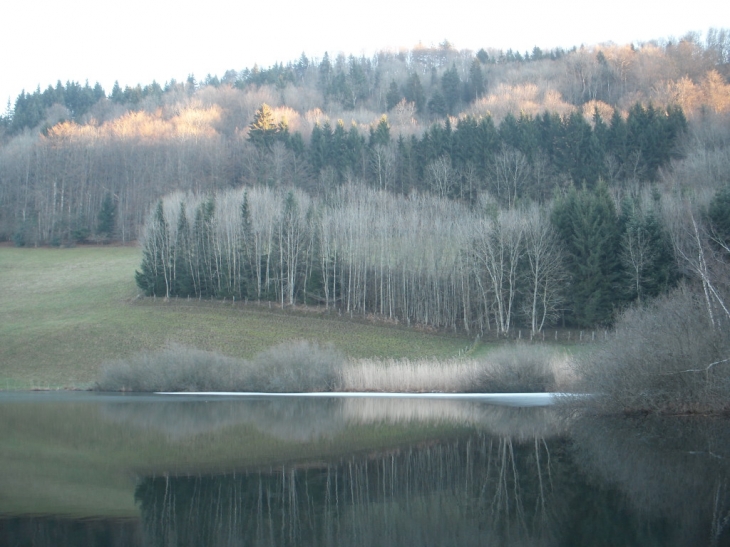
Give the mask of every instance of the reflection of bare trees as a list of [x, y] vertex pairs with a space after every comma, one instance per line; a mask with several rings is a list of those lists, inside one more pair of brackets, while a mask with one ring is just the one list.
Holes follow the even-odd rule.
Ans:
[[547, 445], [540, 439], [519, 443], [510, 438], [493, 438], [477, 435], [442, 443], [427, 444], [363, 457], [351, 457], [335, 463], [312, 466], [288, 466], [259, 472], [222, 476], [194, 476], [145, 478], [138, 484], [136, 498], [141, 507], [146, 538], [149, 545], [220, 545], [243, 544], [270, 545], [485, 545], [558, 544], [554, 524], [555, 491], [550, 483], [551, 465]]

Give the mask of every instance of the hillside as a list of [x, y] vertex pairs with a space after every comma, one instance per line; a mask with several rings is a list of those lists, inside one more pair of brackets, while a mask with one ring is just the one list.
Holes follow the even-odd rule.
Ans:
[[249, 357], [284, 340], [305, 339], [333, 344], [348, 355], [355, 357], [452, 357], [470, 344], [466, 338], [434, 334], [363, 321], [353, 321], [337, 316], [329, 317], [315, 310], [280, 313], [264, 305], [179, 300], [170, 301], [138, 299], [139, 290], [134, 286], [134, 271], [140, 260], [139, 248], [126, 246], [80, 247], [73, 249], [14, 249], [3, 245], [0, 249], [0, 283], [5, 288], [0, 295], [0, 307], [3, 319], [0, 323], [0, 388], [84, 387], [96, 380], [100, 366], [107, 360], [126, 357], [138, 351], [159, 349], [168, 343], [176, 343], [238, 357]]

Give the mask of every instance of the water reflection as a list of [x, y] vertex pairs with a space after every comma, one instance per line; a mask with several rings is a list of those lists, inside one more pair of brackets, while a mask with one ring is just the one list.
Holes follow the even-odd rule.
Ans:
[[519, 443], [509, 439], [477, 434], [445, 443], [431, 443], [314, 466], [284, 466], [266, 471], [213, 476], [169, 476], [147, 477], [139, 483], [135, 496], [141, 507], [144, 532], [150, 545], [418, 545], [553, 544], [558, 501], [553, 483], [550, 450], [542, 439]]
[[583, 418], [576, 419], [571, 428], [574, 459], [594, 484], [612, 484], [621, 491], [631, 511], [657, 526], [656, 535], [667, 532], [663, 545], [730, 545], [730, 424], [727, 419], [702, 417], [642, 418]]
[[307, 398], [262, 398], [203, 400], [192, 398], [181, 401], [168, 399], [155, 404], [139, 405], [108, 404], [102, 409], [105, 419], [137, 429], [151, 430], [175, 440], [218, 432], [236, 425], [247, 424], [265, 434], [285, 441], [310, 442], [333, 437], [349, 427], [378, 424], [401, 426], [420, 424], [474, 428], [494, 434], [524, 439], [555, 436], [563, 433], [566, 423], [561, 414], [549, 406], [518, 407], [487, 404], [480, 402], [443, 399]]
[[[727, 420], [703, 418], [593, 418], [566, 414], [553, 407], [500, 407], [472, 401], [441, 400], [261, 398], [237, 400], [83, 397], [69, 401], [15, 405], [0, 402], [0, 544], [65, 545], [103, 545], [106, 537], [126, 545], [273, 545], [504, 545], [730, 545], [730, 429]], [[123, 494], [139, 517], [122, 521], [101, 514], [96, 520], [29, 516], [33, 510], [15, 511], [9, 487], [20, 471], [27, 474], [28, 490], [42, 490], [34, 482], [81, 476], [104, 482], [85, 487], [90, 499], [119, 476], [132, 477], [133, 482]], [[37, 454], [40, 439], [50, 443]]]

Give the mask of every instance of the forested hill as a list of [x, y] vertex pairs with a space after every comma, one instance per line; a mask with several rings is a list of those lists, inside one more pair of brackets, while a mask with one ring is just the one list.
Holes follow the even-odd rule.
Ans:
[[[188, 203], [189, 235], [211, 241], [213, 231], [195, 231], [224, 220], [244, 229], [241, 218], [215, 209], [227, 203], [243, 206], [242, 186], [279, 220], [298, 210], [310, 242], [297, 248], [289, 271], [283, 240], [272, 237], [258, 255], [246, 255], [247, 271], [225, 269], [220, 245], [210, 264], [197, 263], [181, 294], [270, 298], [283, 302], [317, 301], [342, 307], [347, 282], [348, 309], [385, 312], [423, 323], [460, 328], [518, 321], [537, 323], [566, 319], [582, 324], [606, 323], [627, 302], [663, 291], [694, 270], [679, 261], [677, 218], [705, 219], [709, 205], [722, 212], [722, 187], [730, 182], [730, 31], [712, 29], [704, 35], [632, 45], [605, 45], [546, 51], [457, 50], [448, 43], [362, 57], [340, 55], [254, 68], [180, 82], [111, 89], [69, 82], [21, 94], [0, 121], [0, 238], [21, 245], [63, 245], [86, 241], [137, 240], [146, 231], [148, 243], [163, 229], [165, 247], [152, 250], [141, 284], [149, 294], [171, 294], [174, 257], [159, 255], [178, 230], [181, 203]], [[425, 249], [422, 261], [408, 266], [414, 288], [426, 274], [434, 290], [426, 297], [395, 286], [395, 270], [406, 266], [388, 262], [392, 248], [361, 239], [356, 263], [321, 255], [327, 230], [316, 224], [329, 213], [337, 218], [361, 203], [360, 219], [444, 214], [459, 226], [462, 251], [446, 250], [441, 264]], [[539, 284], [525, 285], [531, 262], [523, 229], [515, 231], [517, 254], [502, 263], [500, 272], [475, 268], [475, 245], [491, 253], [492, 243], [467, 237], [476, 226], [489, 220], [504, 253], [509, 226], [526, 226], [529, 210], [547, 223], [561, 258], [557, 286], [537, 305]], [[382, 225], [381, 237], [390, 238], [420, 223]], [[251, 221], [283, 236], [286, 225], [269, 225], [251, 211]], [[436, 271], [448, 262], [460, 273], [447, 279]], [[382, 199], [366, 192], [392, 197], [394, 210], [380, 208]], [[352, 233], [363, 228], [338, 222], [331, 225]], [[241, 248], [225, 260], [241, 261]], [[441, 296], [451, 294], [447, 310]]]

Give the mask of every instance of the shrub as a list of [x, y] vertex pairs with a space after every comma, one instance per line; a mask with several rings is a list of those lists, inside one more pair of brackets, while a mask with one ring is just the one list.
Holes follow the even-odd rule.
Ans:
[[103, 391], [130, 391], [141, 392], [164, 391], [223, 391], [232, 390], [237, 386], [245, 385], [246, 371], [248, 364], [244, 361], [228, 357], [212, 352], [198, 350], [175, 344], [157, 352], [149, 353], [139, 353], [126, 360], [119, 360], [105, 363], [95, 389]]
[[297, 392], [332, 391], [337, 381], [339, 371], [345, 359], [343, 355], [331, 346], [321, 346], [315, 343], [304, 340], [296, 340], [283, 343], [273, 347], [257, 355], [252, 362], [251, 383], [257, 387], [256, 391], [271, 392]]
[[218, 391], [285, 392], [330, 391], [335, 387], [338, 371], [344, 359], [336, 350], [305, 341], [293, 341], [283, 343], [261, 353], [251, 361], [228, 357], [212, 352], [198, 350], [179, 345], [171, 345], [158, 352], [136, 354], [129, 359], [110, 362], [104, 365], [95, 389], [103, 391], [134, 391], [141, 392], [164, 391]]
[[[514, 344], [502, 346], [487, 355], [479, 365], [473, 386], [469, 391], [489, 393], [544, 392], [555, 391], [557, 386], [554, 369], [558, 366], [558, 352], [541, 345]], [[563, 355], [563, 360], [568, 358]]]
[[730, 408], [730, 362], [721, 362], [730, 357], [730, 338], [726, 322], [711, 324], [703, 296], [685, 287], [680, 288], [645, 305], [632, 307], [623, 313], [617, 323], [614, 337], [596, 351], [584, 356], [579, 363], [579, 370], [583, 379], [583, 390], [596, 394], [587, 404], [597, 409], [609, 412], [632, 412], [639, 411], [662, 412], [703, 412]]

